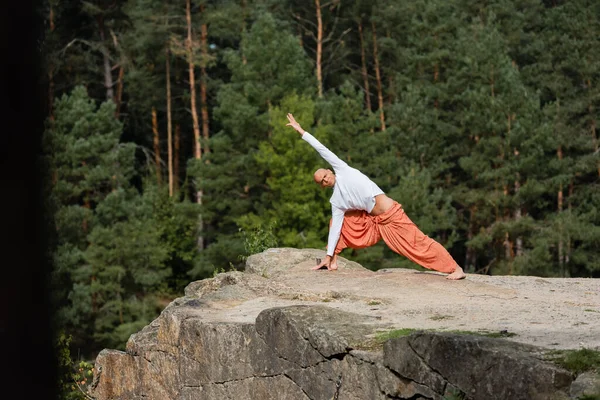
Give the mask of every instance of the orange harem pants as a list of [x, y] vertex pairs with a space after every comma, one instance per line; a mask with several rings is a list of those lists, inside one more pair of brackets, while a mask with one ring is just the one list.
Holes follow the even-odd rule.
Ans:
[[347, 247], [358, 249], [364, 248], [374, 245], [382, 239], [393, 251], [404, 256], [425, 268], [445, 273], [452, 273], [458, 265], [445, 248], [440, 244], [423, 233], [407, 216], [399, 203], [395, 202], [394, 206], [384, 213], [377, 216], [373, 216], [363, 210], [346, 211], [339, 240], [334, 253], [338, 254]]

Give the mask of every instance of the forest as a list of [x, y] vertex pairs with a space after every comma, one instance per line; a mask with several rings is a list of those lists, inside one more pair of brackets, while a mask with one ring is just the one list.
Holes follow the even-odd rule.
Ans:
[[[598, 126], [600, 115], [600, 2], [592, 0], [355, 0], [45, 0], [37, 11], [44, 20], [42, 84], [49, 103], [43, 140], [45, 206], [50, 217], [51, 292], [65, 368], [75, 368], [105, 348], [123, 349], [128, 337], [152, 321], [191, 282], [232, 270], [243, 270], [246, 257], [271, 247], [325, 248], [331, 211], [328, 191], [313, 183], [313, 171], [328, 164], [287, 125], [286, 113], [292, 113], [304, 128], [350, 165], [360, 169], [401, 206], [422, 231], [445, 246], [468, 274], [600, 278], [600, 160]], [[380, 244], [361, 250], [345, 249], [341, 256], [371, 268], [422, 268]]]

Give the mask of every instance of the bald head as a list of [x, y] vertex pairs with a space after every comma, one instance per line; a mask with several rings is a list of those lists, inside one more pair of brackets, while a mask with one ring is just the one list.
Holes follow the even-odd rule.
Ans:
[[332, 171], [328, 169], [321, 168], [316, 170], [313, 177], [315, 182], [323, 188], [328, 187], [334, 187], [336, 177]]

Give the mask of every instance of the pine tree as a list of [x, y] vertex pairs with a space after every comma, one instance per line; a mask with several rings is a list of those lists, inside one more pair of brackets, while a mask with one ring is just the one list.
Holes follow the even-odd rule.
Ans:
[[239, 228], [235, 221], [240, 217], [251, 212], [259, 212], [267, 206], [260, 201], [266, 177], [260, 175], [254, 157], [261, 140], [267, 140], [273, 131], [269, 128], [269, 110], [276, 105], [287, 95], [294, 92], [301, 94], [314, 92], [315, 86], [305, 85], [313, 77], [307, 57], [292, 34], [288, 32], [288, 27], [275, 20], [270, 13], [259, 13], [250, 30], [243, 35], [239, 50], [231, 49], [224, 53], [224, 60], [232, 74], [230, 83], [224, 84], [218, 94], [218, 105], [213, 112], [223, 129], [213, 136], [210, 141], [212, 151], [207, 157], [208, 163], [194, 163], [195, 175], [201, 177], [205, 199], [203, 206], [207, 247], [202, 253], [198, 264], [192, 273], [195, 278], [211, 272], [215, 267], [228, 268], [239, 261], [239, 256], [243, 251], [241, 239], [235, 236]]
[[[301, 139], [297, 133], [285, 125], [287, 121], [286, 114], [290, 111], [306, 130], [312, 131], [311, 127], [315, 120], [315, 105], [312, 99], [295, 95], [285, 96], [279, 106], [273, 107], [269, 113], [272, 134], [270, 140], [261, 142], [255, 156], [260, 175], [266, 176], [266, 189], [261, 198], [261, 203], [267, 205], [260, 214], [248, 214], [240, 218], [239, 225], [246, 231], [251, 231], [257, 227], [264, 229], [272, 224], [276, 225], [274, 231], [279, 246], [303, 248], [307, 247], [320, 248], [327, 233], [323, 228], [328, 226], [330, 210], [325, 192], [319, 189], [314, 183], [312, 176], [322, 161], [313, 148]], [[317, 129], [313, 133], [323, 142], [327, 141], [326, 130]]]
[[[539, 104], [536, 96], [525, 87], [519, 72], [508, 56], [506, 43], [497, 28], [492, 14], [485, 23], [475, 20], [470, 27], [461, 31], [456, 52], [461, 57], [462, 72], [456, 76], [454, 84], [465, 89], [461, 91], [455, 90], [459, 125], [465, 136], [470, 138], [470, 144], [466, 149], [468, 153], [459, 159], [460, 166], [468, 175], [468, 189], [458, 188], [465, 194], [458, 198], [473, 214], [470, 222], [473, 236], [467, 246], [475, 246], [480, 253], [487, 248], [484, 268], [496, 268], [499, 273], [514, 273], [514, 259], [526, 252], [521, 236], [511, 228], [518, 227], [523, 217], [523, 206], [519, 201], [519, 189], [530, 172], [522, 168], [522, 159], [529, 160], [531, 148], [526, 146], [527, 138], [538, 136]], [[485, 229], [480, 230], [477, 225]]]
[[532, 261], [536, 272], [551, 266], [551, 273], [564, 276], [597, 274], [598, 268], [596, 251], [598, 240], [597, 226], [598, 222], [593, 204], [597, 204], [597, 180], [600, 175], [597, 133], [598, 107], [598, 68], [600, 61], [596, 48], [599, 44], [598, 36], [594, 34], [600, 25], [598, 5], [588, 1], [577, 1], [561, 4], [554, 3], [546, 9], [536, 27], [540, 33], [527, 47], [531, 62], [523, 67], [523, 74], [528, 84], [539, 89], [545, 117], [547, 135], [539, 162], [539, 171], [545, 190], [539, 190], [539, 195], [551, 200], [541, 204], [536, 210], [542, 222], [541, 227], [532, 235], [544, 257]]
[[181, 288], [182, 270], [171, 265], [191, 262], [189, 243], [179, 239], [177, 244], [173, 244], [173, 235], [191, 236], [193, 221], [188, 215], [198, 212], [172, 199], [169, 207], [160, 204], [156, 189], [146, 185], [143, 196], [130, 184], [135, 175], [135, 148], [133, 144], [119, 142], [122, 124], [114, 115], [116, 105], [111, 101], [104, 101], [98, 109], [83, 87], [77, 87], [70, 96], [65, 95], [56, 102], [55, 120], [50, 123], [46, 139], [46, 149], [55, 179], [52, 188], [58, 243], [55, 255], [55, 281], [60, 297], [58, 301], [62, 325], [75, 339], [74, 344], [88, 354], [102, 346], [123, 348], [128, 336], [149, 322], [159, 312], [158, 293], [169, 294], [173, 287]]
[[[88, 274], [96, 278], [88, 290], [95, 301], [92, 310], [95, 343], [100, 346], [123, 349], [128, 337], [150, 322], [160, 310], [155, 293], [168, 288], [164, 285], [172, 272], [166, 262], [168, 255], [168, 249], [163, 243], [160, 230], [156, 228], [157, 221], [153, 218], [152, 209], [135, 190], [119, 189], [108, 196], [95, 210], [96, 226], [88, 236], [89, 245], [84, 254]], [[83, 287], [84, 281], [79, 284]]]
[[[49, 164], [53, 172], [52, 198], [54, 206], [58, 241], [55, 256], [55, 274], [57, 287], [73, 288], [70, 293], [58, 292], [61, 296], [59, 304], [72, 328], [82, 333], [76, 335], [81, 340], [91, 333], [90, 320], [84, 321], [97, 306], [89, 289], [98, 276], [92, 275], [85, 264], [84, 253], [87, 247], [87, 235], [94, 229], [93, 209], [104, 200], [113, 190], [128, 185], [133, 173], [133, 160], [135, 148], [131, 145], [120, 145], [119, 140], [122, 124], [114, 118], [115, 105], [111, 102], [105, 102], [97, 109], [94, 101], [89, 98], [84, 87], [76, 87], [70, 96], [64, 95], [55, 103], [55, 119], [49, 126], [46, 139], [46, 153], [50, 157]], [[79, 302], [75, 299], [78, 291], [84, 291], [88, 301]]]

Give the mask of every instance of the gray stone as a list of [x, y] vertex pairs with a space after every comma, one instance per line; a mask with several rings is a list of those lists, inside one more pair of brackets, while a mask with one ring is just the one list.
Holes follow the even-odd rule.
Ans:
[[372, 364], [375, 372], [375, 377], [380, 391], [390, 398], [411, 399], [416, 398], [419, 394], [429, 399], [442, 400], [442, 397], [426, 386], [417, 383], [407, 378], [400, 376], [388, 368], [384, 367], [383, 356], [383, 351], [374, 352], [359, 350], [353, 350], [350, 352], [351, 356], [368, 363]]
[[443, 376], [429, 366], [425, 360], [412, 348], [408, 336], [387, 341], [384, 345], [384, 365], [404, 377], [416, 383], [427, 387], [441, 395], [443, 394], [447, 383]]
[[230, 323], [207, 323], [197, 319], [191, 318], [183, 321], [180, 338], [181, 376], [182, 381], [185, 386], [198, 386], [214, 382], [222, 382], [246, 379], [252, 377], [271, 376], [280, 374], [293, 367], [292, 363], [278, 356], [263, 340], [257, 333], [253, 324]]
[[571, 385], [570, 390], [570, 396], [576, 399], [585, 396], [596, 396], [600, 397], [600, 373], [592, 371], [588, 372], [584, 372], [578, 375]]
[[125, 400], [147, 398], [159, 400], [176, 399], [181, 386], [177, 372], [178, 368], [176, 359], [173, 355], [150, 351], [145, 353], [145, 357], [133, 356], [126, 353], [114, 350], [104, 350], [99, 353], [94, 366], [94, 379], [89, 393], [92, 397], [98, 399]]
[[[431, 296], [433, 290], [448, 290], [459, 285], [470, 285], [468, 290], [512, 296], [515, 289], [499, 280], [504, 287], [494, 288], [491, 280], [480, 284], [467, 281], [448, 283], [436, 275], [407, 272], [373, 273], [340, 257], [341, 269], [336, 272], [309, 271], [316, 257], [324, 258], [324, 250], [269, 249], [248, 259], [246, 272], [233, 271], [188, 284], [183, 297], [173, 300], [154, 321], [129, 338], [125, 352], [105, 349], [96, 358], [90, 395], [97, 400], [286, 399], [297, 400], [331, 400], [337, 392], [339, 400], [404, 399], [444, 400], [451, 397], [453, 391], [464, 393], [466, 399], [563, 400], [593, 393], [600, 385], [598, 376], [591, 373], [580, 374], [575, 381], [570, 373], [542, 358], [543, 349], [508, 340], [447, 333], [419, 332], [403, 338], [392, 339], [381, 345], [375, 337], [376, 332], [397, 328], [392, 323], [397, 316], [408, 315], [411, 323], [423, 313], [431, 316], [435, 302], [425, 304], [413, 299], [411, 304], [402, 296]], [[449, 305], [439, 313], [449, 313]]]
[[477, 336], [445, 333], [419, 332], [408, 336], [390, 340], [384, 346], [384, 364], [398, 373], [427, 386], [442, 394], [448, 381], [473, 400], [484, 399], [542, 400], [564, 397], [572, 381], [572, 375], [567, 371], [541, 359], [539, 349], [533, 346], [519, 344], [499, 339]]
[[208, 384], [197, 387], [184, 387], [178, 400], [192, 400], [207, 399], [230, 400], [252, 399], [271, 400], [308, 400], [309, 398], [294, 382], [287, 377], [281, 376], [257, 378], [252, 377], [243, 380]]
[[[355, 350], [354, 344], [361, 344], [378, 326], [373, 318], [320, 306], [300, 306], [278, 307], [262, 311], [254, 323], [228, 323], [204, 320], [184, 302], [181, 307], [171, 309], [130, 339], [125, 353], [106, 349], [96, 359], [95, 386], [90, 393], [97, 399], [138, 399], [245, 398], [268, 399], [283, 392], [287, 398], [329, 399], [339, 390], [339, 399], [412, 399], [421, 398], [441, 400], [454, 389], [464, 392], [468, 399], [519, 399], [544, 400], [565, 398], [572, 379], [569, 373], [538, 357], [539, 349], [502, 340], [476, 336], [422, 332], [387, 341], [381, 351]], [[585, 374], [577, 383], [584, 383]]]
[[[211, 279], [207, 279], [190, 283], [185, 289], [184, 294], [191, 299], [187, 301], [188, 307], [190, 301], [195, 302], [198, 306], [202, 306], [208, 300], [247, 299], [254, 297], [256, 295], [246, 282], [250, 279], [256, 280], [260, 277], [252, 277], [239, 271], [231, 271], [226, 273], [222, 273]], [[265, 285], [264, 278], [262, 284]]]
[[[271, 248], [260, 253], [252, 255], [246, 260], [245, 272], [269, 278], [277, 276], [287, 272], [296, 265], [309, 260], [315, 260], [316, 265], [316, 258], [324, 259], [327, 252], [323, 250], [311, 249], [277, 248]], [[337, 261], [340, 267], [351, 269], [364, 269], [360, 264], [346, 259], [340, 256]]]
[[311, 344], [306, 334], [306, 327], [300, 327], [294, 317], [293, 313], [286, 312], [286, 309], [277, 308], [263, 311], [259, 315], [256, 320], [256, 329], [258, 333], [263, 339], [281, 357], [301, 367], [307, 367], [325, 361], [325, 357]]
[[346, 354], [350, 349], [351, 344], [363, 341], [366, 335], [373, 332], [375, 328], [369, 325], [378, 320], [369, 317], [333, 309], [323, 306], [291, 306], [273, 308], [261, 312], [256, 319], [256, 329], [266, 342], [282, 357], [304, 367], [316, 364], [330, 358]]
[[379, 399], [386, 399], [385, 393], [380, 390], [376, 374], [376, 368], [372, 365], [354, 357], [348, 355], [342, 359], [333, 359], [308, 368], [291, 370], [288, 374], [308, 395], [312, 399], [331, 399], [338, 390], [339, 399], [351, 399], [355, 400], [368, 399], [378, 400]]

